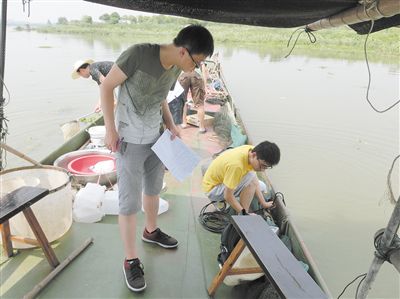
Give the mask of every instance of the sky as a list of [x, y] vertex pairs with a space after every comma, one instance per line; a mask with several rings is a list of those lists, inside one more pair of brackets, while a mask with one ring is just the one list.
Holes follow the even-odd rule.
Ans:
[[118, 12], [121, 15], [132, 15], [145, 14], [145, 13], [97, 4], [80, 0], [30, 0], [30, 15], [28, 18], [28, 4], [25, 4], [25, 13], [23, 10], [22, 0], [8, 0], [7, 9], [7, 17], [8, 21], [14, 21], [30, 23], [45, 23], [49, 20], [53, 23], [57, 22], [59, 17], [65, 17], [69, 20], [79, 20], [84, 15], [92, 16], [94, 21], [98, 21], [98, 17], [106, 13]]

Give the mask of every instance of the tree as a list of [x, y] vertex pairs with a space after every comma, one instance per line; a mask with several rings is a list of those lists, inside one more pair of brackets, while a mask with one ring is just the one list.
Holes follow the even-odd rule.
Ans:
[[148, 16], [140, 15], [137, 17], [138, 23], [149, 23], [151, 22], [151, 18]]
[[57, 24], [62, 25], [67, 25], [68, 23], [68, 22], [67, 18], [63, 17], [59, 17], [57, 23]]
[[137, 23], [137, 19], [136, 16], [132, 15], [123, 15], [122, 17], [121, 15], [121, 20], [127, 23], [131, 24], [135, 24]]
[[110, 15], [107, 13], [104, 14], [99, 17], [100, 20], [106, 23], [108, 23], [110, 19]]
[[117, 12], [113, 12], [112, 14], [111, 12], [109, 23], [114, 24], [118, 24], [121, 18], [119, 14]]
[[82, 16], [81, 21], [83, 23], [88, 24], [92, 24], [93, 22], [92, 17], [90, 16], [84, 15], [86, 16]]

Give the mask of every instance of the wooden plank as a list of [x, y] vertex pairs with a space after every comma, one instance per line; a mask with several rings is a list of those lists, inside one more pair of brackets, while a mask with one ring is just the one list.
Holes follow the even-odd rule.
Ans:
[[7, 257], [9, 257], [13, 256], [13, 249], [11, 239], [11, 235], [10, 230], [9, 221], [4, 221], [1, 225], [0, 223], [0, 228], [2, 236], [2, 242], [3, 248]]
[[229, 275], [236, 275], [251, 274], [255, 274], [264, 273], [262, 269], [259, 267], [252, 267], [248, 268], [233, 268], [229, 271]]
[[54, 269], [38, 284], [28, 293], [22, 298], [27, 299], [31, 299], [36, 298], [40, 291], [46, 286], [67, 266], [77, 257], [85, 250], [87, 249], [89, 245], [93, 243], [93, 238], [89, 238], [78, 248], [73, 251], [61, 264]]
[[305, 270], [293, 255], [278, 237], [270, 228], [266, 221], [260, 216], [254, 214], [250, 216], [232, 216], [232, 222], [241, 237], [268, 278], [280, 295], [285, 298], [327, 298], [327, 296]]
[[11, 239], [13, 242], [24, 243], [22, 244], [27, 244], [35, 246], [40, 246], [39, 242], [35, 239], [33, 239], [26, 237], [11, 235]]
[[223, 281], [227, 274], [228, 275], [233, 266], [236, 261], [245, 247], [243, 240], [239, 240], [238, 244], [234, 248], [217, 275], [215, 276], [208, 289], [208, 295], [213, 296], [219, 286]]
[[23, 211], [24, 214], [26, 219], [35, 235], [50, 265], [54, 268], [58, 266], [59, 262], [45, 235], [34, 214], [31, 208], [30, 207], [26, 207]]
[[45, 196], [49, 193], [48, 189], [36, 187], [25, 186], [19, 188], [12, 192], [6, 195], [0, 199], [0, 224], [9, 219], [15, 215], [36, 202]]

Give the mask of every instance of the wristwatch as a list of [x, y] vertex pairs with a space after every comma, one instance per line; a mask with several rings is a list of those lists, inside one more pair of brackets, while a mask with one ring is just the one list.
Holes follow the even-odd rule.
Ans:
[[244, 208], [243, 208], [240, 213], [240, 215], [248, 215], [248, 214]]

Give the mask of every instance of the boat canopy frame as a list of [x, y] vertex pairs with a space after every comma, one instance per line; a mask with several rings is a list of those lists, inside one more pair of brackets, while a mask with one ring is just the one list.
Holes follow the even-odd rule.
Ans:
[[[375, 32], [387, 28], [400, 25], [400, 6], [397, 0], [289, 0], [282, 1], [270, 0], [249, 0], [245, 1], [229, 0], [157, 0], [153, 1], [143, 0], [84, 0], [86, 1], [121, 8], [145, 12], [177, 16], [222, 23], [229, 23], [280, 28], [289, 28], [305, 26], [323, 19], [330, 19], [334, 16], [339, 15], [345, 12], [348, 17], [348, 11], [357, 10], [352, 13], [352, 20], [349, 24], [344, 22], [337, 26], [348, 25], [359, 34], [367, 34], [370, 30], [370, 20], [376, 20], [372, 32]], [[360, 17], [360, 11], [366, 11], [365, 16]]]

